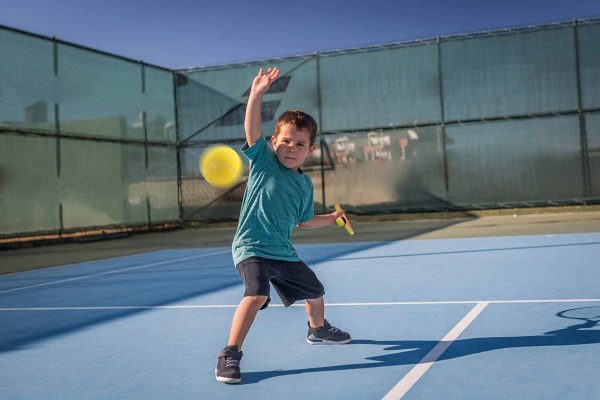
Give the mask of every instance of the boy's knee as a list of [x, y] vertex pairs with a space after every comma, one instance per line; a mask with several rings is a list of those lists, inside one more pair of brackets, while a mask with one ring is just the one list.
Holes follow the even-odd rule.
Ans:
[[243, 297], [248, 301], [255, 305], [260, 306], [264, 305], [268, 298], [268, 296], [260, 295], [251, 295]]
[[323, 296], [313, 299], [305, 299], [305, 303], [306, 302], [312, 305], [317, 305], [323, 303]]

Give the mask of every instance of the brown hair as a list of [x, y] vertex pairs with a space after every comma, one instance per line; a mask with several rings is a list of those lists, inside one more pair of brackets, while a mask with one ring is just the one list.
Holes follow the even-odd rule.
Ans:
[[278, 135], [282, 126], [288, 123], [294, 125], [296, 129], [300, 130], [304, 129], [308, 131], [310, 140], [310, 145], [314, 145], [316, 139], [316, 135], [318, 127], [316, 121], [308, 114], [301, 111], [295, 110], [289, 110], [282, 113], [277, 120], [275, 127], [275, 136]]

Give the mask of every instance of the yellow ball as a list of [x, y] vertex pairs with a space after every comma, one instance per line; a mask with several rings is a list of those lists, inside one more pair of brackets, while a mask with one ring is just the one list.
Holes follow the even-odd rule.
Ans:
[[236, 184], [241, 180], [243, 173], [243, 162], [240, 156], [231, 147], [224, 145], [216, 145], [205, 150], [199, 161], [199, 167], [201, 173], [208, 183], [215, 187], [222, 189], [228, 188]]

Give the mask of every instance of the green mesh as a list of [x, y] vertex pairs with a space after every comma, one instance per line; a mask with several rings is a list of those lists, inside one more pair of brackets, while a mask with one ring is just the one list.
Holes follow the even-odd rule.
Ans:
[[445, 117], [446, 121], [475, 119], [573, 110], [577, 108], [574, 37], [571, 26], [558, 29], [475, 38], [466, 38], [444, 41], [442, 45], [442, 62]]
[[579, 121], [576, 116], [538, 119], [452, 126], [447, 128], [447, 155], [449, 183], [448, 200], [453, 204], [464, 206], [471, 206], [475, 204], [556, 201], [583, 197], [582, 167], [580, 149]]
[[439, 127], [426, 127], [403, 130], [381, 131], [328, 135], [326, 139], [334, 168], [326, 171], [325, 178], [326, 198], [327, 203], [340, 203], [351, 205], [355, 211], [372, 212], [381, 208], [384, 203], [386, 208], [395, 210], [412, 207], [423, 208], [435, 208], [443, 205], [444, 185], [442, 140]]
[[141, 86], [141, 66], [114, 58], [65, 45], [58, 45], [59, 77], [61, 89], [60, 108], [60, 127], [62, 132], [94, 135], [115, 138], [143, 140], [144, 136], [141, 101], [142, 97]]
[[300, 108], [321, 123], [317, 147], [303, 167], [314, 183], [317, 213], [337, 202], [354, 211], [375, 213], [411, 210], [430, 210], [599, 201], [600, 189], [600, 20], [591, 20], [510, 31], [469, 35], [401, 45], [393, 45], [176, 72], [0, 27], [0, 205], [0, 235], [115, 225], [142, 225], [179, 220], [181, 207], [185, 219], [218, 220], [237, 218], [245, 184], [225, 191], [210, 187], [197, 171], [200, 153], [213, 142], [227, 142], [239, 150], [244, 140], [244, 115], [250, 84], [260, 67], [279, 67], [283, 73], [263, 99], [263, 134], [272, 135], [276, 118], [285, 110]]
[[53, 58], [53, 46], [51, 42], [42, 40], [10, 31], [0, 29], [0, 126], [55, 132], [55, 104], [59, 92], [54, 75]]
[[141, 101], [141, 109], [146, 112], [147, 134], [148, 140], [175, 143], [177, 139], [175, 121], [175, 97], [173, 77], [173, 73], [144, 65], [144, 90]]
[[56, 155], [56, 139], [50, 138], [9, 135], [0, 135], [0, 234], [20, 232], [50, 231], [59, 229], [59, 200]]
[[597, 199], [600, 195], [600, 114], [591, 114], [586, 117], [587, 142], [588, 146], [589, 162], [591, 181], [591, 197], [596, 197]]
[[[182, 108], [178, 108], [183, 140], [193, 135], [195, 140], [236, 140], [244, 137], [244, 117], [250, 83], [260, 68], [277, 67], [281, 70], [280, 77], [277, 84], [273, 85], [263, 98], [263, 132], [268, 135], [273, 133], [276, 119], [284, 110], [299, 109], [311, 114], [318, 121], [318, 107], [316, 79], [316, 59], [309, 58], [265, 64], [248, 65], [225, 69], [217, 68], [189, 73], [188, 86], [191, 81], [199, 95], [194, 100], [194, 104], [186, 104], [191, 111], [181, 118]], [[190, 91], [190, 88], [178, 86], [178, 91]]]
[[227, 96], [197, 81], [191, 76], [184, 79], [178, 80], [177, 89], [177, 112], [179, 133], [180, 138], [184, 140], [188, 139], [192, 136], [198, 140], [202, 138], [200, 134], [204, 133], [207, 128], [214, 124], [231, 109], [239, 104], [239, 100]]
[[146, 222], [147, 206], [144, 196], [135, 191], [135, 187], [144, 177], [144, 147], [140, 146], [93, 142], [81, 140], [61, 139], [61, 167], [60, 184], [65, 228], [73, 228], [85, 226], [96, 226]]
[[600, 23], [590, 25], [584, 25], [578, 28], [579, 35], [580, 59], [580, 65], [582, 104], [584, 108], [600, 108]]
[[368, 52], [323, 56], [320, 61], [320, 81], [322, 96], [323, 131], [332, 131], [366, 129], [421, 123], [437, 122], [441, 120], [439, 95], [437, 53], [437, 46], [432, 44], [392, 49], [384, 49]]
[[144, 179], [144, 183], [147, 189], [147, 197], [149, 201], [149, 223], [178, 220], [179, 214], [178, 191], [177, 180], [177, 152], [175, 148], [153, 147], [148, 147], [148, 168]]

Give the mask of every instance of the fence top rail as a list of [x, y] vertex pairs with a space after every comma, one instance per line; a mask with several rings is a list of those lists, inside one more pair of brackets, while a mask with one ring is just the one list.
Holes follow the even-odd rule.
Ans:
[[203, 71], [241, 68], [260, 64], [296, 60], [319, 56], [324, 57], [346, 54], [369, 52], [380, 50], [432, 44], [441, 41], [457, 40], [520, 33], [553, 29], [575, 25], [584, 25], [600, 23], [600, 16], [577, 18], [552, 22], [507, 27], [483, 31], [445, 35], [440, 35], [433, 37], [377, 44], [341, 49], [318, 51], [296, 55], [291, 55], [223, 64], [201, 66], [181, 69], [171, 69], [131, 58], [56, 38], [57, 37], [44, 35], [0, 24], [0, 30], [6, 30], [74, 47], [141, 65], [152, 67], [166, 71], [186, 74]]
[[324, 57], [346, 54], [360, 53], [414, 46], [434, 44], [440, 41], [446, 41], [459, 40], [483, 37], [498, 36], [519, 33], [523, 33], [561, 28], [568, 26], [600, 23], [600, 16], [598, 17], [580, 18], [535, 24], [513, 26], [488, 30], [474, 32], [443, 35], [418, 39], [412, 39], [404, 41], [375, 44], [358, 47], [313, 52], [301, 54], [267, 58], [263, 59], [242, 61], [233, 63], [200, 66], [191, 68], [174, 70], [177, 72], [186, 74], [190, 73], [217, 70], [234, 69], [269, 63], [298, 60], [317, 56]]
[[0, 30], [9, 31], [45, 40], [91, 52], [118, 59], [136, 64], [154, 68], [173, 73], [174, 70], [146, 62], [142, 60], [136, 60], [125, 56], [119, 55], [98, 49], [75, 43], [56, 38], [56, 37], [36, 33], [29, 31], [0, 24]]

